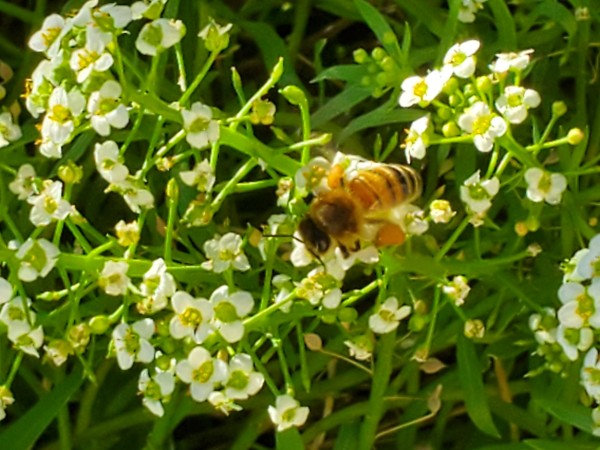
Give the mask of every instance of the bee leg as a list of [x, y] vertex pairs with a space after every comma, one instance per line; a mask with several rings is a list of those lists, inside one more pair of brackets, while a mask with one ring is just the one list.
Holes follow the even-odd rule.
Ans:
[[375, 245], [379, 247], [397, 245], [403, 244], [405, 240], [406, 236], [404, 232], [398, 225], [390, 223], [384, 223], [379, 229], [375, 241]]
[[344, 258], [348, 258], [350, 255], [350, 253], [348, 249], [345, 245], [339, 244], [338, 246], [340, 250], [341, 251]]

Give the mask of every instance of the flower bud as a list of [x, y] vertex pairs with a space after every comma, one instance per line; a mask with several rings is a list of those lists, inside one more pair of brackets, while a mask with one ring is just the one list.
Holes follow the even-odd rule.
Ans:
[[109, 318], [105, 315], [99, 315], [91, 318], [88, 323], [89, 323], [90, 332], [93, 334], [100, 335], [105, 333], [108, 329], [111, 323]]
[[485, 333], [485, 326], [481, 320], [477, 319], [468, 319], [464, 325], [464, 334], [467, 338], [472, 339], [477, 338], [475, 339], [480, 339], [484, 337]]
[[286, 99], [290, 104], [298, 106], [303, 105], [308, 105], [305, 93], [299, 88], [293, 85], [289, 85], [280, 90], [280, 92]]
[[340, 322], [353, 323], [355, 322], [358, 316], [358, 313], [355, 308], [348, 307], [344, 307], [339, 310], [338, 315]]
[[83, 171], [82, 167], [77, 165], [73, 161], [69, 160], [66, 164], [61, 165], [58, 169], [58, 175], [61, 180], [66, 184], [76, 184], [80, 182], [83, 175]]
[[354, 61], [359, 64], [363, 64], [367, 61], [369, 60], [369, 56], [367, 52], [362, 48], [361, 48], [354, 50], [353, 55]]
[[461, 132], [460, 129], [457, 124], [453, 121], [449, 121], [442, 126], [442, 132], [443, 136], [448, 138], [452, 137], [459, 136]]
[[387, 56], [388, 56], [384, 49], [380, 47], [377, 47], [372, 50], [371, 55], [373, 59], [377, 61], [381, 61]]
[[568, 132], [567, 137], [567, 142], [571, 145], [576, 145], [580, 143], [584, 138], [585, 137], [583, 132], [578, 128], [573, 128]]
[[487, 94], [491, 92], [492, 84], [491, 79], [487, 76], [481, 76], [476, 79], [476, 81], [477, 89], [481, 92], [485, 94]]
[[563, 115], [567, 112], [567, 107], [564, 101], [554, 101], [552, 105], [552, 114], [557, 117], [561, 117]]
[[226, 48], [229, 44], [229, 32], [232, 28], [232, 24], [228, 24], [224, 26], [218, 25], [215, 21], [211, 19], [211, 22], [197, 35], [204, 40], [206, 49], [211, 52], [219, 52]]

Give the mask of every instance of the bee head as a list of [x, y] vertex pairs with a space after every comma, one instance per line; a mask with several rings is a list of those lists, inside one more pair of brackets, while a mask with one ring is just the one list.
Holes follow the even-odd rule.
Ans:
[[321, 230], [310, 216], [307, 216], [299, 223], [298, 230], [305, 244], [309, 250], [317, 255], [322, 255], [327, 252], [331, 245], [331, 239], [328, 234]]

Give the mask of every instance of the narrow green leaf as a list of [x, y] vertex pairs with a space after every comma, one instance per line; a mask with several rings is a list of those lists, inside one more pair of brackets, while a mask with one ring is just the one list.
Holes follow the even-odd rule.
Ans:
[[351, 86], [334, 97], [314, 113], [311, 118], [314, 127], [317, 128], [333, 118], [343, 113], [347, 113], [351, 108], [366, 99], [371, 95], [371, 90], [372, 89], [360, 86]]
[[316, 77], [311, 80], [313, 83], [328, 79], [345, 81], [347, 82], [360, 83], [361, 79], [368, 74], [367, 70], [365, 66], [353, 64], [354, 65], [341, 65], [329, 67], [321, 72]]
[[59, 383], [46, 395], [39, 400], [37, 404], [30, 409], [21, 417], [15, 422], [4, 429], [0, 434], [0, 443], [10, 443], [10, 450], [26, 450], [30, 449], [48, 426], [57, 416], [59, 411], [68, 401], [81, 385], [83, 381], [81, 368], [79, 366], [66, 378]]
[[593, 428], [591, 413], [593, 409], [584, 407], [584, 406], [578, 403], [574, 403], [570, 404], [565, 402], [540, 395], [535, 397], [534, 400], [540, 407], [553, 416], [563, 422], [571, 425], [581, 430], [591, 433]]
[[335, 443], [333, 450], [355, 450], [357, 446], [359, 431], [359, 423], [348, 423], [340, 426], [339, 432], [337, 437]]
[[369, 27], [375, 34], [380, 42], [388, 53], [395, 61], [400, 62], [402, 58], [402, 54], [400, 48], [396, 35], [385, 19], [375, 7], [363, 0], [353, 0], [363, 18]]
[[481, 369], [473, 343], [465, 338], [461, 333], [457, 338], [457, 357], [459, 374], [464, 393], [467, 412], [473, 423], [483, 432], [491, 436], [500, 438], [500, 435], [492, 419], [489, 407], [487, 403], [486, 395], [482, 378]]
[[597, 442], [595, 443], [579, 443], [571, 441], [567, 443], [548, 440], [538, 439], [531, 439], [523, 441], [527, 449], [544, 450], [564, 450], [568, 447], [568, 450], [597, 450], [598, 448]]
[[544, 437], [546, 436], [546, 432], [545, 423], [540, 419], [529, 412], [519, 407], [514, 404], [503, 401], [495, 397], [490, 397], [489, 403], [494, 415], [503, 419], [507, 422], [517, 424], [518, 427], [529, 432], [535, 436]]
[[304, 450], [305, 448], [303, 443], [299, 432], [297, 428], [293, 427], [282, 432], [276, 432], [276, 450]]
[[378, 127], [394, 123], [409, 123], [424, 115], [422, 110], [402, 109], [392, 109], [388, 103], [378, 108], [351, 121], [344, 129], [340, 135], [339, 140], [340, 143], [358, 131], [368, 128]]
[[420, 22], [435, 36], [442, 39], [445, 27], [444, 26], [446, 18], [442, 16], [442, 8], [437, 7], [427, 0], [421, 0], [417, 1], [413, 0], [395, 0], [395, 3], [404, 11], [414, 16], [418, 20], [408, 20], [412, 23]]
[[517, 50], [517, 36], [515, 24], [512, 16], [505, 1], [503, 0], [490, 0], [489, 5], [495, 18], [494, 23], [498, 30], [498, 45], [505, 50]]

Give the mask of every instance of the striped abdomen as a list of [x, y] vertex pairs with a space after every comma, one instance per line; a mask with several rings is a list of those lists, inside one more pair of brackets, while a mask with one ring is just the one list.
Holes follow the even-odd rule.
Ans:
[[356, 198], [365, 209], [375, 210], [391, 208], [405, 202], [411, 202], [420, 196], [422, 189], [422, 183], [420, 175], [411, 166], [397, 165], [382, 165], [384, 164], [361, 170], [347, 183], [347, 191]]

